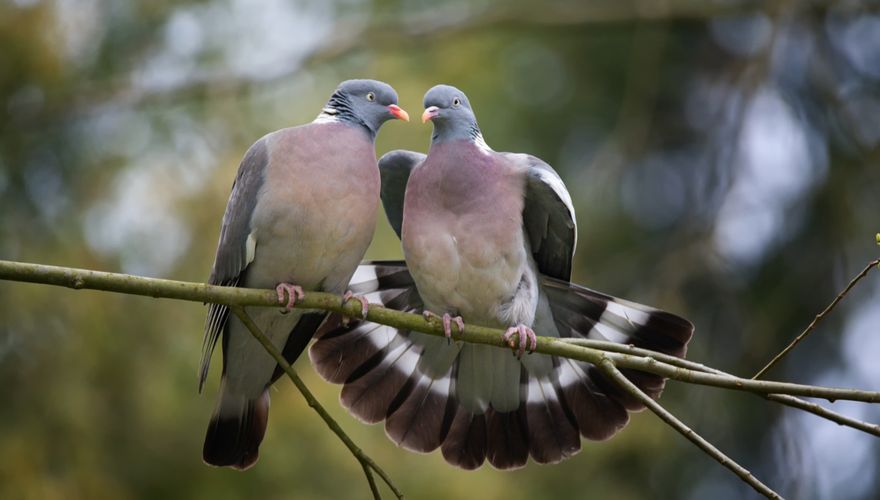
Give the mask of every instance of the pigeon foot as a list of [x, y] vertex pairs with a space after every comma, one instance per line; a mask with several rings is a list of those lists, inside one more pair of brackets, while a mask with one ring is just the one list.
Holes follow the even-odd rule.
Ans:
[[448, 341], [451, 342], [452, 329], [451, 326], [453, 322], [456, 324], [459, 334], [464, 332], [465, 327], [464, 322], [461, 316], [452, 316], [448, 313], [445, 313], [441, 316], [425, 309], [422, 314], [425, 319], [429, 321], [432, 319], [437, 319], [443, 322], [442, 323], [444, 328], [444, 334]]
[[279, 304], [284, 305], [282, 313], [286, 313], [292, 310], [295, 305], [298, 301], [303, 299], [305, 295], [302, 287], [300, 286], [289, 283], [280, 283], [275, 288], [277, 295]]
[[[521, 359], [522, 355], [525, 354], [527, 344], [529, 354], [533, 353], [537, 346], [537, 337], [533, 329], [523, 324], [508, 328], [502, 336], [503, 341], [507, 343], [515, 352], [517, 359]], [[517, 348], [517, 340], [520, 342]]]
[[[342, 298], [342, 304], [343, 306], [353, 299], [359, 301], [361, 305], [361, 318], [366, 319], [369, 309], [369, 303], [364, 296], [355, 295], [352, 291], [349, 290], [345, 292]], [[343, 316], [342, 323], [343, 321], [343, 326], [347, 326], [350, 320], [349, 316]]]

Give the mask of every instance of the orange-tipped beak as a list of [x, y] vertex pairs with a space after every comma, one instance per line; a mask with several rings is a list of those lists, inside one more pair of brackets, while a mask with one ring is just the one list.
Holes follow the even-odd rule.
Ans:
[[426, 108], [421, 118], [422, 123], [426, 123], [428, 120], [432, 120], [439, 112], [439, 108], [435, 106], [431, 106]]
[[388, 106], [388, 110], [393, 116], [397, 118], [409, 122], [409, 117], [408, 113], [397, 105], [392, 104]]

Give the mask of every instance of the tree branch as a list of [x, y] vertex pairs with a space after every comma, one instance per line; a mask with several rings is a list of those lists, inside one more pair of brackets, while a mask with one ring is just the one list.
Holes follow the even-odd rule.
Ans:
[[394, 484], [387, 474], [367, 455], [360, 449], [342, 429], [317, 400], [282, 354], [257, 326], [241, 305], [231, 305], [230, 309], [242, 322], [284, 371], [306, 400], [309, 406], [315, 410], [328, 426], [339, 438], [360, 463], [367, 478], [374, 499], [382, 500], [371, 471], [376, 472], [390, 488], [398, 499], [403, 499], [403, 494]]
[[[589, 339], [578, 339], [570, 338], [561, 340], [570, 343], [609, 351], [639, 355], [655, 359], [675, 366], [692, 370], [734, 377], [734, 375], [689, 360], [628, 345]], [[849, 427], [880, 438], [880, 425], [870, 423], [851, 418], [819, 405], [796, 397], [784, 394], [755, 394], [756, 396], [811, 413], [841, 425]]]
[[[92, 289], [146, 296], [243, 306], [281, 306], [275, 291], [228, 287], [79, 269], [0, 260], [0, 279], [40, 283], [79, 289]], [[695, 370], [660, 361], [659, 352], [648, 356], [630, 354], [577, 345], [563, 339], [539, 335], [535, 352], [574, 359], [598, 365], [603, 359], [609, 359], [619, 368], [629, 368], [685, 382], [762, 394], [785, 394], [820, 398], [830, 400], [849, 400], [876, 403], [880, 402], [880, 392], [854, 389], [817, 386], [782, 382], [748, 379], [720, 373]], [[437, 320], [427, 320], [420, 315], [397, 311], [371, 304], [366, 320], [406, 330], [412, 330], [438, 336], [444, 335], [442, 325]], [[296, 308], [324, 310], [358, 318], [362, 317], [360, 302], [350, 302], [343, 305], [338, 295], [320, 292], [307, 292], [305, 297], [297, 303]], [[454, 331], [451, 337], [455, 340], [510, 348], [503, 340], [501, 330], [470, 324], [465, 332]]]
[[865, 268], [855, 277], [849, 283], [825, 309], [817, 315], [804, 331], [797, 336], [797, 337], [758, 372], [751, 378], [758, 379], [779, 362], [783, 358], [807, 336], [811, 333], [822, 319], [833, 310], [838, 303], [848, 294], [850, 290], [874, 268], [880, 265], [880, 259], [875, 259], [867, 264]]
[[642, 391], [621, 373], [614, 363], [607, 359], [603, 359], [598, 367], [610, 378], [629, 393], [638, 399], [660, 418], [710, 456], [729, 469], [757, 491], [768, 498], [781, 499], [781, 496], [757, 479], [753, 474], [730, 458], [682, 422]]

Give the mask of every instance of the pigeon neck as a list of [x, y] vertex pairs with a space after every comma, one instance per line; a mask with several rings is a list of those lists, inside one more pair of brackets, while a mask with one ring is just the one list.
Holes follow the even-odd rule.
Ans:
[[337, 91], [332, 95], [323, 109], [315, 119], [313, 123], [341, 123], [357, 127], [363, 129], [368, 135], [371, 140], [375, 139], [377, 131], [368, 123], [361, 118], [355, 111], [351, 101], [347, 95]]
[[435, 127], [434, 133], [432, 137], [432, 144], [439, 144], [450, 141], [457, 140], [465, 140], [474, 144], [481, 150], [488, 152], [493, 151], [489, 145], [485, 141], [479, 128], [475, 123], [466, 127], [461, 127], [456, 129], [450, 130]]

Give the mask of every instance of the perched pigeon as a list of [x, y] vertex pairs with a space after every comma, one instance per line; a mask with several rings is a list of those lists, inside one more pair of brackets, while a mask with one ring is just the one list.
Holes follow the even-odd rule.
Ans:
[[[467, 97], [454, 87], [438, 85], [425, 94], [423, 121], [433, 120], [434, 130], [429, 155], [397, 150], [380, 159], [383, 203], [393, 228], [401, 238], [408, 268], [399, 262], [377, 262], [359, 267], [350, 289], [394, 309], [442, 315], [448, 336], [453, 323], [465, 322], [501, 328], [519, 356], [491, 346], [468, 344], [364, 322], [328, 330], [312, 347], [309, 355], [318, 372], [331, 382], [344, 384], [340, 400], [354, 415], [369, 423], [384, 421], [387, 435], [409, 451], [429, 452], [439, 447], [448, 463], [467, 469], [477, 468], [486, 460], [499, 469], [524, 467], [529, 455], [538, 463], [556, 463], [580, 451], [580, 435], [597, 441], [611, 437], [628, 422], [628, 411], [642, 410], [645, 406], [613, 384], [591, 364], [539, 354], [521, 356], [526, 348], [534, 349], [534, 334], [609, 340], [683, 356], [694, 327], [685, 319], [653, 308], [625, 301], [569, 283], [576, 236], [575, 217], [569, 194], [553, 168], [530, 155], [493, 152], [484, 141]], [[652, 397], [658, 397], [665, 383], [660, 376], [630, 371], [625, 374]]]
[[[285, 309], [248, 308], [249, 315], [291, 363], [299, 356], [327, 314], [290, 309], [306, 290], [343, 293], [372, 239], [381, 186], [373, 141], [382, 124], [393, 117], [408, 120], [406, 112], [397, 106], [397, 94], [388, 84], [370, 80], [352, 80], [341, 83], [316, 119], [308, 124], [269, 133], [250, 147], [240, 165], [225, 212], [210, 284], [276, 289], [280, 301], [288, 300]], [[200, 393], [207, 376], [210, 358], [219, 335], [223, 331], [223, 371], [221, 394], [205, 438], [203, 457], [207, 464], [245, 469], [255, 463], [267, 423], [269, 404], [268, 388], [282, 373], [276, 363], [239, 320], [223, 305], [211, 304], [207, 317], [199, 382]]]

